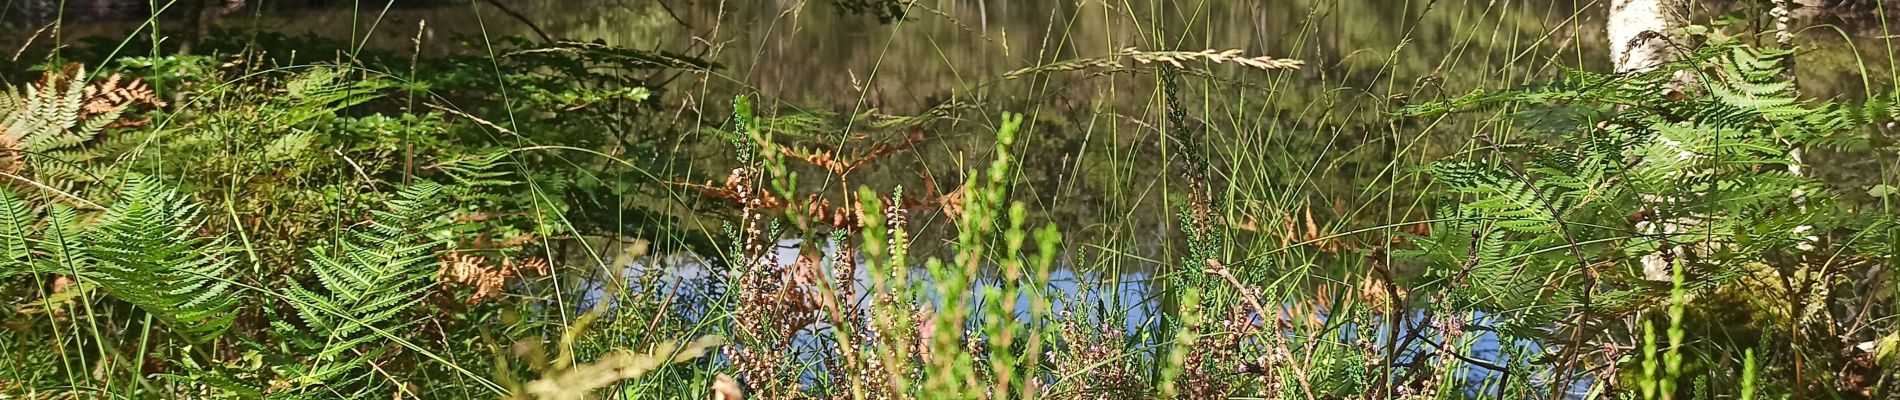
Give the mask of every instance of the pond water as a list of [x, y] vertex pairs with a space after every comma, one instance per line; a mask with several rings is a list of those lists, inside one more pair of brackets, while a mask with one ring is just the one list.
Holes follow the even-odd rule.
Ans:
[[[190, 33], [231, 34], [258, 30], [345, 40], [370, 49], [423, 53], [484, 52], [501, 37], [571, 39], [702, 57], [720, 65], [710, 74], [674, 82], [660, 101], [689, 120], [719, 125], [723, 115], [694, 113], [739, 93], [755, 94], [765, 110], [914, 115], [953, 105], [944, 117], [922, 125], [928, 142], [856, 173], [851, 181], [884, 191], [899, 186], [948, 190], [965, 169], [987, 160], [995, 116], [1006, 110], [1031, 114], [1016, 197], [1030, 202], [1036, 221], [1059, 221], [1072, 238], [1102, 243], [1154, 261], [1171, 259], [1154, 238], [1172, 231], [1168, 196], [1178, 153], [1157, 128], [1165, 125], [1154, 78], [1149, 73], [1056, 73], [1025, 79], [1004, 78], [1013, 70], [1102, 56], [1127, 48], [1146, 50], [1239, 50], [1241, 54], [1304, 60], [1299, 71], [1262, 71], [1219, 65], [1187, 80], [1191, 125], [1207, 134], [1219, 181], [1240, 188], [1231, 200], [1237, 222], [1270, 226], [1297, 218], [1278, 209], [1303, 204], [1327, 232], [1429, 219], [1415, 192], [1422, 184], [1408, 168], [1460, 148], [1473, 121], [1404, 121], [1389, 114], [1407, 101], [1526, 84], [1558, 75], [1563, 67], [1608, 70], [1601, 1], [1486, 0], [1434, 1], [1347, 0], [1128, 2], [917, 1], [903, 18], [881, 20], [877, 12], [847, 12], [844, 3], [884, 4], [880, 1], [642, 1], [483, 0], [479, 1], [207, 1], [201, 12], [188, 0], [163, 9], [155, 30], [169, 42], [195, 42]], [[1807, 51], [1799, 80], [1805, 93], [1850, 98], [1893, 83], [1888, 38], [1872, 11], [1812, 11], [1800, 22], [1813, 27], [1798, 38]], [[52, 42], [76, 46], [88, 39], [151, 35], [147, 1], [10, 1], [0, 11], [6, 30], [34, 34], [0, 35], [0, 49]], [[1707, 20], [1732, 12], [1752, 12], [1746, 2], [1701, 2]], [[729, 156], [713, 154], [704, 170], [723, 170]], [[200, 12], [212, 27], [195, 27], [181, 16]], [[1236, 158], [1223, 150], [1260, 155], [1266, 160]], [[69, 18], [48, 34], [51, 15]], [[1846, 163], [1837, 175], [1854, 176], [1856, 166]]]

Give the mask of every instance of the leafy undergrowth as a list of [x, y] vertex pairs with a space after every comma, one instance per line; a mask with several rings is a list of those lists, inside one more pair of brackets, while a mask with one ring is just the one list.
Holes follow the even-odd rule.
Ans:
[[[0, 279], [5, 280], [0, 395], [33, 398], [1187, 398], [1880, 398], [1896, 394], [1895, 260], [1900, 254], [1900, 213], [1835, 196], [1847, 189], [1804, 172], [1804, 150], [1892, 156], [1885, 130], [1900, 111], [1890, 94], [1856, 104], [1798, 97], [1783, 68], [1791, 53], [1709, 33], [1695, 54], [1662, 68], [1617, 76], [1569, 69], [1556, 81], [1415, 104], [1387, 117], [1400, 121], [1490, 113], [1465, 149], [1421, 168], [1434, 182], [1419, 202], [1438, 205], [1433, 218], [1335, 233], [1321, 232], [1306, 206], [1302, 230], [1286, 206], [1286, 231], [1260, 227], [1255, 201], [1278, 195], [1223, 181], [1249, 177], [1234, 167], [1269, 155], [1211, 145], [1210, 130], [1193, 124], [1179, 80], [1217, 62], [1262, 70], [1301, 69], [1301, 62], [1220, 51], [1137, 51], [1010, 72], [1010, 78], [1093, 69], [1154, 76], [1162, 103], [1156, 137], [1179, 156], [1163, 160], [1174, 219], [1151, 245], [1166, 246], [1131, 302], [1117, 285], [1063, 283], [1123, 244], [1078, 242], [1057, 218], [1033, 214], [1024, 142], [1037, 137], [1034, 118], [1005, 112], [986, 128], [951, 124], [989, 147], [953, 188], [879, 187], [855, 179], [925, 143], [921, 126], [952, 119], [948, 106], [917, 116], [757, 111], [749, 96], [738, 96], [715, 129], [674, 124], [650, 99], [666, 94], [654, 77], [708, 72], [718, 66], [689, 57], [581, 43], [516, 41], [497, 58], [409, 60], [406, 74], [382, 74], [369, 58], [252, 71], [266, 54], [126, 59], [98, 75], [67, 67], [1, 96]], [[722, 155], [717, 170], [680, 159], [695, 151]], [[943, 251], [912, 252], [920, 237], [941, 238]], [[887, 136], [840, 135], [856, 123]], [[601, 132], [641, 131], [659, 139], [633, 140]], [[497, 79], [520, 97], [484, 92]]]

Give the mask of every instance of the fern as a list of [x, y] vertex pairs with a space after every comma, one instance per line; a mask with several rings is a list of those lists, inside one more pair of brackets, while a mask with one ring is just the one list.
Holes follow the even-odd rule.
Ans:
[[1519, 181], [1508, 173], [1497, 168], [1474, 163], [1454, 162], [1431, 166], [1431, 173], [1456, 192], [1478, 195], [1478, 200], [1466, 203], [1465, 207], [1484, 214], [1497, 226], [1523, 232], [1541, 232], [1553, 229], [1556, 216], [1549, 212], [1550, 208], [1545, 207], [1536, 188]]
[[[4, 128], [5, 137], [29, 151], [40, 151], [90, 139], [97, 131], [78, 130], [73, 128], [93, 125], [81, 123], [80, 112], [83, 99], [83, 85], [72, 83], [73, 79], [65, 75], [49, 72], [41, 82], [23, 91], [9, 89], [8, 97], [23, 96], [16, 109], [5, 110], [9, 115], [4, 123], [0, 123], [0, 128]], [[83, 69], [79, 69], [73, 76], [83, 75]]]
[[[1584, 292], [1571, 285], [1550, 285], [1581, 275], [1580, 264], [1603, 271], [1638, 271], [1640, 257], [1655, 253], [1666, 243], [1695, 243], [1692, 259], [1682, 261], [1700, 278], [1683, 289], [1694, 291], [1714, 287], [1739, 275], [1734, 266], [1800, 252], [1808, 231], [1829, 230], [1827, 189], [1816, 181], [1787, 171], [1799, 162], [1792, 149], [1810, 146], [1859, 147], [1868, 122], [1891, 115], [1892, 106], [1881, 102], [1852, 106], [1798, 99], [1782, 68], [1787, 51], [1761, 50], [1728, 40], [1712, 40], [1687, 60], [1669, 68], [1621, 76], [1572, 71], [1556, 83], [1497, 92], [1483, 92], [1406, 109], [1407, 114], [1427, 115], [1494, 107], [1539, 110], [1556, 107], [1587, 111], [1583, 118], [1558, 124], [1557, 135], [1498, 145], [1500, 157], [1479, 161], [1442, 161], [1426, 169], [1436, 182], [1452, 189], [1455, 205], [1439, 215], [1456, 221], [1440, 222], [1416, 252], [1433, 260], [1432, 276], [1443, 277], [1467, 271], [1476, 287], [1460, 289], [1482, 309], [1509, 314], [1510, 324], [1528, 328], [1547, 326], [1560, 308], [1591, 299], [1587, 312], [1629, 310], [1657, 300], [1661, 288], [1609, 276], [1609, 284]], [[1663, 84], [1682, 71], [1705, 72], [1695, 86], [1677, 90]], [[1643, 226], [1672, 227], [1657, 231]], [[1516, 116], [1547, 114], [1530, 111]]]
[[78, 275], [90, 270], [93, 263], [91, 257], [86, 254], [83, 243], [86, 228], [80, 224], [77, 211], [70, 207], [55, 204], [50, 206], [47, 215], [46, 228], [42, 231], [40, 240], [36, 249], [36, 253], [44, 256], [37, 259], [35, 264], [39, 270]]
[[[204, 341], [219, 335], [230, 326], [236, 314], [232, 311], [238, 300], [232, 284], [226, 277], [231, 261], [225, 256], [228, 249], [219, 238], [198, 237], [197, 207], [154, 178], [136, 175], [130, 177], [120, 200], [107, 209], [85, 236], [84, 256], [96, 262], [96, 267], [86, 275], [115, 296], [140, 307], [195, 341]], [[57, 247], [68, 248], [71, 244], [61, 243]]]
[[389, 210], [375, 211], [371, 221], [353, 230], [332, 247], [312, 249], [307, 261], [321, 285], [321, 290], [312, 290], [296, 283], [289, 285], [286, 295], [307, 328], [325, 335], [318, 358], [332, 361], [339, 353], [373, 341], [408, 324], [396, 318], [411, 306], [428, 287], [429, 274], [443, 241], [433, 236], [443, 228], [437, 221], [442, 213], [437, 201], [444, 188], [434, 183], [422, 182], [403, 189], [387, 203]]
[[33, 179], [35, 185], [70, 192], [85, 184], [111, 182], [118, 174], [115, 164], [96, 162], [107, 157], [115, 147], [99, 145], [106, 143], [124, 144], [126, 137], [103, 135], [109, 128], [129, 121], [123, 115], [138, 104], [164, 106], [151, 90], [138, 80], [123, 82], [118, 74], [97, 82], [84, 82], [85, 68], [76, 65], [61, 72], [48, 71], [40, 81], [22, 88], [8, 86], [0, 91], [0, 171], [15, 176], [11, 179]]
[[0, 190], [0, 278], [31, 271], [32, 257], [28, 240], [32, 235], [36, 217], [31, 214], [27, 205], [23, 200], [8, 191]]
[[283, 123], [288, 126], [298, 125], [311, 120], [334, 115], [340, 110], [378, 98], [391, 85], [379, 79], [358, 79], [349, 75], [350, 70], [339, 66], [320, 66], [292, 77], [285, 85], [285, 94], [290, 104], [298, 106], [285, 108]]
[[475, 153], [443, 161], [438, 166], [444, 174], [453, 179], [461, 186], [470, 188], [491, 187], [504, 187], [513, 185], [515, 182], [512, 178], [513, 173], [507, 167], [514, 165], [508, 159], [511, 154], [507, 151], [496, 150], [484, 153]]

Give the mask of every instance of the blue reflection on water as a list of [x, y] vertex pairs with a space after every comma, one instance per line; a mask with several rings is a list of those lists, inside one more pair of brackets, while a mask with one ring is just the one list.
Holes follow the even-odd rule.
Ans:
[[[1052, 315], [1077, 317], [1089, 326], [1101, 326], [1106, 318], [1120, 318], [1122, 333], [1133, 339], [1126, 345], [1144, 348], [1164, 345], [1170, 335], [1152, 334], [1162, 325], [1156, 278], [1148, 271], [1126, 271], [1111, 280], [1100, 271], [1079, 271], [1071, 265], [1057, 265], [1050, 272], [1048, 290]], [[644, 274], [655, 287], [629, 286], [631, 294], [673, 297], [671, 312], [687, 324], [696, 324], [720, 311], [710, 306], [725, 301], [724, 279], [703, 258], [689, 255], [613, 261], [622, 269], [626, 282], [641, 282]], [[1497, 332], [1487, 328], [1503, 323], [1502, 318], [1480, 312], [1463, 315], [1467, 334], [1453, 345], [1466, 358], [1496, 366], [1509, 367], [1527, 363], [1512, 356], [1535, 357], [1545, 350], [1533, 340], [1514, 339], [1507, 348]], [[1425, 310], [1411, 310], [1400, 323], [1395, 336], [1409, 345], [1393, 365], [1412, 365], [1418, 357], [1438, 357], [1434, 346], [1440, 338], [1435, 333], [1405, 340], [1431, 324]], [[789, 350], [797, 361], [816, 366], [834, 346], [833, 325], [821, 320], [799, 330]], [[1452, 359], [1462, 371], [1467, 396], [1497, 395], [1505, 373]], [[1362, 331], [1373, 332], [1371, 344], [1382, 349], [1391, 345], [1392, 337], [1378, 326], [1368, 330], [1354, 322], [1343, 322], [1318, 334], [1312, 339], [1353, 343]], [[860, 310], [870, 310], [871, 276], [861, 263], [854, 278], [851, 303]], [[799, 256], [803, 242], [796, 238], [778, 241], [775, 255], [779, 265], [789, 267]], [[588, 310], [604, 296], [604, 282], [595, 282], [585, 291], [575, 312]], [[1549, 386], [1549, 374], [1517, 370], [1510, 379], [1517, 384]], [[1025, 290], [1016, 301], [1014, 315], [1018, 321], [1030, 321], [1032, 294]], [[971, 282], [973, 295], [1000, 285], [1000, 278], [990, 273]], [[830, 275], [837, 244], [826, 242], [821, 249], [825, 277]], [[1575, 382], [1567, 397], [1581, 398], [1594, 381], [1584, 377]], [[918, 285], [934, 285], [927, 271], [915, 266], [909, 275]], [[818, 371], [806, 371], [801, 377], [807, 384], [818, 383]], [[928, 303], [942, 303], [941, 293], [925, 289]], [[973, 318], [965, 325], [968, 332], [979, 332], [981, 322]], [[1278, 332], [1295, 342], [1302, 340], [1293, 330]], [[974, 309], [984, 309], [982, 296], [976, 294]], [[716, 352], [713, 363], [725, 364], [728, 360]], [[1328, 316], [1319, 309], [1317, 317], [1323, 324]], [[1264, 345], [1256, 340], [1249, 345]]]

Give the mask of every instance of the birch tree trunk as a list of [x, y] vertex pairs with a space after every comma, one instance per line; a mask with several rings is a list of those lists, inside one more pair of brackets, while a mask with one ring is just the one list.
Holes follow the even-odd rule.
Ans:
[[[1775, 40], [1780, 49], [1793, 49], [1795, 32], [1794, 23], [1794, 14], [1795, 4], [1793, 0], [1773, 0], [1770, 15], [1774, 20]], [[1796, 161], [1789, 166], [1789, 171], [1797, 176], [1803, 175], [1804, 153], [1803, 149], [1798, 147], [1791, 150], [1791, 157]], [[1789, 57], [1781, 64], [1785, 68], [1782, 75], [1790, 82], [1795, 82], [1795, 61], [1794, 57]], [[1799, 87], [1797, 83], [1794, 87], [1797, 96], [1799, 93]]]
[[1677, 59], [1682, 43], [1680, 39], [1672, 36], [1672, 32], [1688, 24], [1686, 0], [1611, 0], [1607, 27], [1607, 34], [1615, 71], [1619, 73], [1652, 69]]
[[[1686, 0], [1612, 0], [1606, 28], [1615, 72], [1626, 73], [1650, 70], [1679, 59], [1683, 41], [1672, 36], [1677, 29], [1688, 25]], [[1671, 277], [1671, 268], [1663, 254], [1657, 252], [1642, 256], [1643, 275], [1647, 280], [1668, 281]], [[1638, 223], [1637, 228], [1646, 234], [1673, 234], [1682, 227], [1677, 224], [1646, 222]], [[1677, 84], [1685, 83], [1689, 77], [1684, 73], [1676, 78]]]

